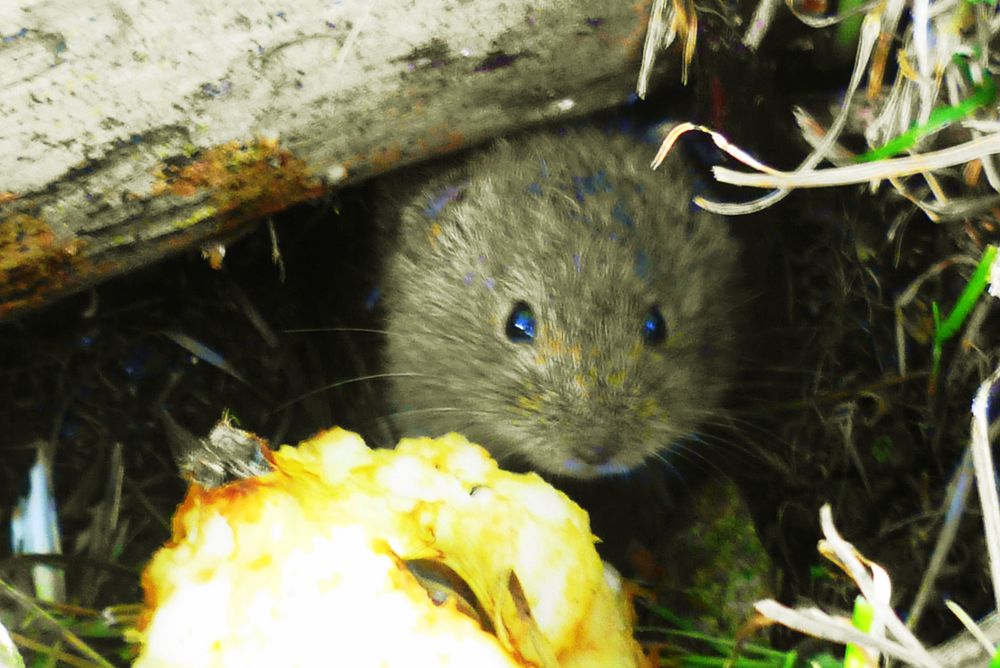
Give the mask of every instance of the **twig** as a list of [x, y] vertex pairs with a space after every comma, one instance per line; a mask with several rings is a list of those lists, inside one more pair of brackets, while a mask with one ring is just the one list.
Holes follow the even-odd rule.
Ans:
[[913, 630], [917, 627], [942, 567], [955, 540], [963, 513], [970, 493], [974, 474], [971, 451], [967, 450], [949, 485], [949, 490], [945, 503], [944, 521], [932, 554], [907, 618], [907, 626]]
[[893, 656], [909, 663], [920, 666], [940, 666], [932, 660], [929, 664], [923, 661], [923, 657], [900, 644], [887, 638], [869, 635], [855, 628], [845, 620], [833, 617], [817, 608], [807, 608], [791, 609], [771, 599], [767, 599], [754, 604], [755, 609], [761, 614], [789, 628], [820, 638], [841, 643], [854, 643], [862, 646], [874, 648], [882, 653]]
[[971, 448], [975, 466], [977, 487], [983, 514], [984, 531], [996, 606], [1000, 608], [1000, 501], [998, 497], [993, 460], [989, 442], [989, 421], [988, 414], [990, 393], [994, 384], [1000, 381], [1000, 366], [980, 385], [972, 404]]
[[855, 548], [840, 536], [833, 523], [831, 507], [826, 503], [820, 510], [821, 526], [828, 545], [847, 572], [855, 582], [867, 600], [872, 604], [877, 618], [882, 620], [893, 637], [919, 660], [917, 665], [940, 668], [940, 664], [930, 655], [920, 642], [896, 615], [888, 603], [880, 600], [877, 587], [871, 575], [858, 558]]
[[760, 188], [814, 188], [854, 184], [912, 175], [920, 172], [939, 170], [958, 165], [989, 155], [1000, 153], [1000, 132], [989, 135], [954, 146], [928, 153], [837, 168], [788, 172], [776, 172], [770, 168], [763, 174], [741, 172], [718, 166], [713, 168], [716, 179], [723, 183]]

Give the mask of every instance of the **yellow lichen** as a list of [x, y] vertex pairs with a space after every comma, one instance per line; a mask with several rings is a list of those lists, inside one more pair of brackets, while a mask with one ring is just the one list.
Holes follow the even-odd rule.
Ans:
[[[179, 166], [167, 163], [159, 168], [153, 190], [154, 195], [170, 194], [183, 197], [190, 197], [207, 192], [211, 195], [214, 215], [230, 213], [237, 210], [256, 216], [274, 212], [306, 199], [320, 196], [323, 192], [322, 183], [311, 172], [305, 162], [280, 147], [276, 139], [260, 138], [247, 143], [231, 142], [197, 152], [191, 161]], [[185, 224], [192, 224], [201, 219], [189, 220]]]
[[84, 244], [79, 240], [61, 241], [45, 220], [23, 213], [14, 213], [0, 219], [0, 284], [4, 285], [7, 301], [0, 303], [0, 317], [42, 301], [42, 297], [34, 291], [37, 285], [66, 283], [71, 273], [79, 270], [76, 266], [81, 261], [78, 254]]

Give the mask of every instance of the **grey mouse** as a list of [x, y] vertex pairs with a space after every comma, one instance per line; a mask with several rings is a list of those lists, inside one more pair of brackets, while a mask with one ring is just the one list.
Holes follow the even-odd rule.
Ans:
[[440, 165], [416, 169], [385, 179], [377, 217], [384, 241], [381, 285], [387, 328], [385, 361], [394, 421], [406, 436], [457, 431], [488, 448], [497, 459], [517, 458], [536, 470], [570, 478], [592, 478], [628, 472], [650, 459], [693, 446], [704, 429], [720, 417], [725, 394], [732, 384], [736, 363], [741, 279], [737, 244], [729, 235], [727, 220], [692, 207], [692, 176], [676, 151], [656, 172], [649, 167], [655, 146], [624, 135], [592, 129], [541, 131], [501, 141]]

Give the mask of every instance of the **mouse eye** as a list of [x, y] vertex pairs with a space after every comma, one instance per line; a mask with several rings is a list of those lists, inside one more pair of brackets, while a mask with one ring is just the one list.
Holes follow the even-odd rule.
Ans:
[[514, 305], [507, 320], [505, 328], [505, 332], [508, 339], [513, 342], [518, 343], [530, 342], [534, 339], [536, 327], [536, 319], [532, 309], [526, 302], [517, 302]]
[[654, 305], [648, 311], [642, 325], [642, 333], [644, 341], [648, 344], [655, 345], [662, 343], [666, 339], [667, 328], [666, 323], [658, 307]]

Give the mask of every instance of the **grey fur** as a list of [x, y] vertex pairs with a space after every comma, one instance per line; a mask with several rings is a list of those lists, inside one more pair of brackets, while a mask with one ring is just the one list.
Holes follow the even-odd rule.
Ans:
[[[448, 166], [416, 170], [386, 181], [378, 218], [387, 244], [382, 288], [387, 316], [387, 372], [397, 373], [390, 390], [398, 424], [407, 434], [459, 431], [501, 457], [517, 454], [537, 469], [581, 479], [631, 469], [700, 430], [719, 409], [733, 376], [739, 302], [738, 251], [724, 220], [691, 207], [691, 178], [674, 156], [655, 172], [648, 166], [655, 147], [591, 129], [560, 134], [545, 132], [497, 143]], [[539, 327], [533, 342], [514, 343], [504, 333], [511, 306], [521, 300], [532, 306]], [[658, 305], [669, 328], [666, 341], [654, 346], [643, 342], [642, 323], [652, 305]]]

